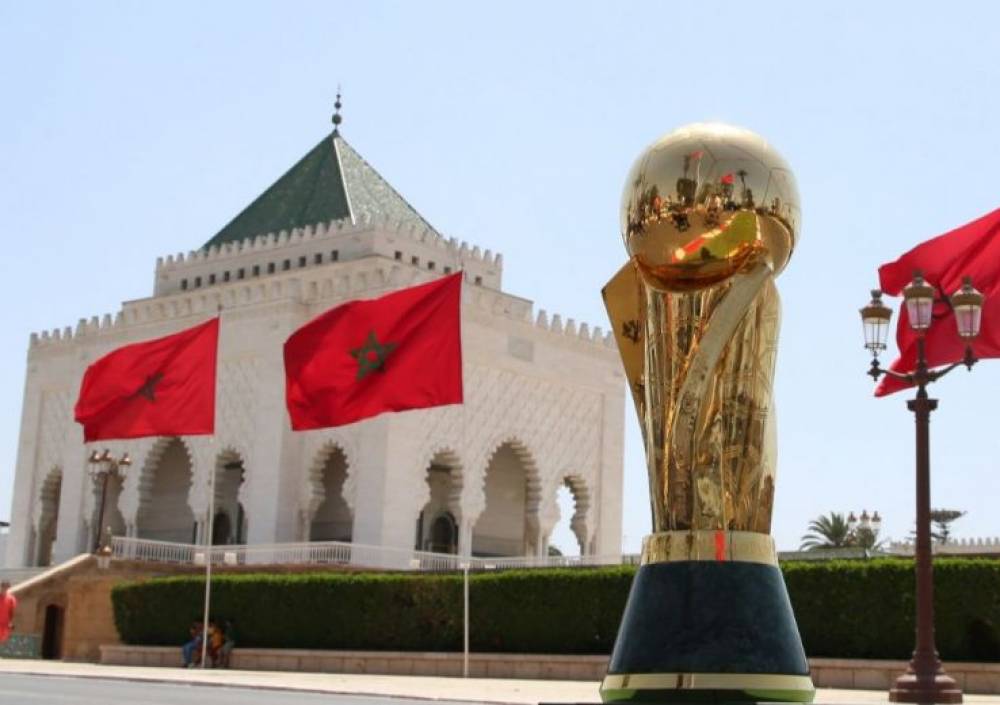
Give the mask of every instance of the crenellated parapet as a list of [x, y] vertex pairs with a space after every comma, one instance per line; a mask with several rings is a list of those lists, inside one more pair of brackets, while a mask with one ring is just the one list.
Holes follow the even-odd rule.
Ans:
[[462, 269], [468, 273], [471, 280], [484, 287], [500, 289], [502, 281], [502, 255], [454, 239], [445, 239], [428, 227], [410, 221], [368, 217], [357, 223], [344, 219], [261, 235], [240, 241], [158, 258], [154, 296], [161, 296], [188, 290], [207, 288], [230, 282], [265, 277], [279, 273], [320, 266], [331, 266], [375, 255], [391, 259], [417, 269], [443, 274]]
[[[301, 306], [304, 320], [341, 302], [356, 298], [367, 298], [432, 279], [438, 273], [418, 269], [393, 259], [370, 257], [345, 263], [338, 267], [316, 267], [284, 272], [266, 278], [227, 282], [216, 286], [126, 302], [118, 313], [80, 319], [75, 327], [58, 328], [31, 334], [30, 349], [34, 351], [67, 349], [76, 344], [87, 342], [121, 344], [175, 330], [222, 310], [228, 315], [254, 315], [267, 309], [269, 304], [292, 304]], [[543, 339], [572, 345], [595, 346], [612, 349], [614, 344], [611, 334], [600, 327], [563, 319], [559, 314], [549, 315], [543, 308], [536, 313], [532, 301], [479, 285], [467, 270], [463, 295], [463, 308], [466, 316], [498, 317], [517, 323], [516, 329], [542, 335]]]

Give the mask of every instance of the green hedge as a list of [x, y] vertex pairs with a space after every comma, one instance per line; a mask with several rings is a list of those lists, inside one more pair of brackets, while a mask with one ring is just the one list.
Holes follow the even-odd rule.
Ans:
[[[855, 658], [910, 658], [913, 649], [915, 630], [915, 582], [913, 561], [885, 559], [868, 561], [791, 562], [783, 564], [782, 568], [806, 651], [811, 656]], [[1000, 661], [1000, 561], [980, 559], [937, 559], [934, 566], [936, 642], [941, 658], [958, 661]]]
[[[284, 648], [449, 651], [462, 649], [462, 579], [460, 575], [337, 573], [307, 574], [223, 575], [213, 578], [212, 613], [236, 620], [239, 645]], [[607, 653], [611, 650], [635, 569], [629, 567], [508, 571], [471, 576], [471, 648], [476, 651], [535, 653]], [[874, 658], [908, 658], [913, 646], [913, 565], [907, 560], [877, 560], [785, 563], [782, 567], [807, 653], [811, 656]], [[935, 563], [938, 648], [943, 659], [1000, 662], [1000, 560], [940, 560]], [[177, 645], [186, 639], [189, 623], [200, 616], [204, 582], [201, 577], [175, 577], [117, 586], [112, 595], [116, 624], [123, 641], [130, 644]]]

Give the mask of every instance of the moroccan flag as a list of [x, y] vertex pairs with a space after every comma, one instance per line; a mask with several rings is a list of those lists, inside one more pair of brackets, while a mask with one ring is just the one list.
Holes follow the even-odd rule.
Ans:
[[728, 185], [734, 184], [734, 173], [730, 172], [723, 175], [720, 179], [720, 183]]
[[[961, 286], [963, 275], [971, 276], [973, 285], [984, 294], [981, 331], [972, 348], [979, 359], [1000, 357], [1000, 208], [978, 219], [919, 245], [896, 260], [879, 268], [880, 286], [889, 295], [900, 295], [904, 287], [912, 280], [915, 270], [920, 269], [926, 281], [938, 291], [938, 300], [934, 307], [934, 320], [925, 335], [926, 356], [931, 367], [960, 361], [964, 357], [965, 342], [958, 335], [954, 316], [945, 299]], [[902, 373], [912, 372], [916, 366], [918, 336], [910, 327], [906, 310], [904, 305], [897, 328], [897, 340], [900, 356], [889, 368]], [[907, 387], [906, 383], [885, 376], [876, 389], [876, 396], [883, 396]]]
[[114, 350], [91, 364], [85, 372], [75, 410], [75, 420], [83, 425], [85, 441], [134, 438], [150, 436], [202, 435], [214, 433], [217, 345], [220, 320], [216, 317], [202, 324], [165, 337], [128, 345]]
[[349, 302], [327, 311], [293, 333], [285, 343], [286, 400], [293, 430], [305, 430], [344, 425], [386, 412], [455, 404], [463, 401], [460, 311], [462, 272], [430, 282], [395, 292], [376, 299]]

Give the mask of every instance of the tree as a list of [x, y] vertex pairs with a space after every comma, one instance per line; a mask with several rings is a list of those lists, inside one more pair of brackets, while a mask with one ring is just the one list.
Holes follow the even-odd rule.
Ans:
[[884, 542], [879, 540], [879, 532], [869, 527], [864, 527], [860, 526], [851, 533], [848, 545], [868, 550], [880, 550]]
[[879, 531], [866, 523], [860, 524], [852, 529], [850, 520], [845, 518], [843, 514], [832, 512], [827, 516], [822, 515], [809, 523], [809, 532], [803, 536], [800, 550], [806, 550], [855, 547], [867, 550], [880, 550], [883, 542], [879, 540]]
[[943, 509], [931, 509], [930, 514], [930, 518], [934, 528], [930, 533], [933, 539], [942, 544], [947, 543], [951, 535], [950, 527], [950, 523], [965, 515], [966, 511]]
[[831, 511], [829, 515], [823, 515], [809, 522], [808, 531], [802, 538], [800, 550], [812, 550], [822, 548], [840, 548], [852, 545], [852, 533], [849, 529], [848, 524], [843, 514]]

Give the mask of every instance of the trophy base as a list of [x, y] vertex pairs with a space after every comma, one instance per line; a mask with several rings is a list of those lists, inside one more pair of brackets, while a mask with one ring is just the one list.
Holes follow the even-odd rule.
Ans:
[[[786, 589], [772, 549], [771, 560], [672, 560], [641, 565], [634, 579], [606, 677], [601, 686], [602, 700], [607, 703], [682, 703], [812, 702], [815, 691]], [[760, 535], [761, 540], [771, 541], [770, 536]]]

